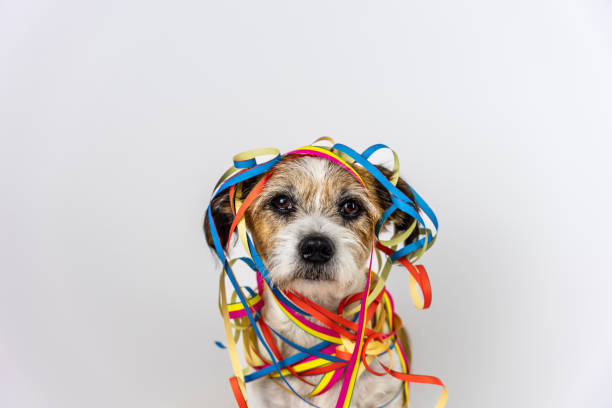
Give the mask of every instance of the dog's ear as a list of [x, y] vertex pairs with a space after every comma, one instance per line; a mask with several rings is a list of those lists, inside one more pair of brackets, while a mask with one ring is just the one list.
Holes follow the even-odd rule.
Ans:
[[[415, 220], [413, 217], [400, 210], [396, 210], [390, 217], [386, 223], [392, 223], [394, 227], [394, 235], [395, 235], [410, 228]], [[379, 204], [384, 212], [392, 203], [391, 197], [389, 191], [380, 182], [376, 181], [374, 183], [376, 196]], [[397, 182], [396, 187], [412, 200], [414, 209], [418, 212], [419, 208], [416, 203], [414, 195], [408, 184], [400, 177]], [[419, 229], [417, 225], [405, 241], [406, 245], [416, 241], [419, 237]], [[376, 167], [388, 180], [392, 175], [392, 171], [380, 165], [376, 165]]]
[[[210, 204], [211, 213], [218, 236], [222, 247], [226, 248], [230, 228], [234, 217], [231, 208], [229, 198], [229, 187], [213, 198]], [[204, 218], [204, 230], [208, 244], [213, 250], [215, 248], [210, 226], [208, 211], [207, 211]]]
[[[229, 198], [229, 187], [213, 198], [210, 204], [212, 216], [222, 247], [226, 248], [230, 228], [234, 219]], [[264, 175], [259, 175], [242, 182], [242, 193], [239, 198], [244, 200]], [[208, 214], [206, 212], [204, 222], [204, 230], [208, 245], [213, 249], [215, 248], [210, 228]]]

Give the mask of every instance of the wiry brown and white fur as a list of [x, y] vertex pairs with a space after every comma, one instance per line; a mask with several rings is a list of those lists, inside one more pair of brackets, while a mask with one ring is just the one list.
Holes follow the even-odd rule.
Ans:
[[[301, 156], [287, 159], [276, 165], [263, 190], [245, 213], [247, 228], [258, 252], [269, 271], [272, 282], [281, 289], [295, 290], [328, 309], [336, 311], [341, 300], [347, 296], [363, 290], [374, 236], [374, 227], [381, 214], [391, 203], [388, 191], [361, 167], [356, 166], [367, 187], [367, 192], [353, 175], [338, 165], [321, 158]], [[381, 406], [397, 396], [388, 407], [401, 407], [404, 395], [398, 394], [403, 384], [390, 376], [376, 376], [366, 371], [358, 379], [352, 399], [351, 407], [372, 408]], [[311, 347], [321, 341], [305, 332], [288, 319], [271, 298], [269, 291], [264, 291], [263, 318], [270, 327], [301, 346]], [[271, 379], [264, 378], [256, 381], [254, 385], [265, 407], [309, 407], [305, 403], [283, 389]], [[225, 240], [232, 220], [228, 193], [216, 197], [212, 204], [213, 217], [220, 236]], [[311, 262], [304, 249], [304, 241], [313, 237], [326, 245], [322, 262]], [[326, 393], [309, 399], [315, 405], [322, 408], [334, 407], [340, 390], [341, 381]], [[408, 228], [414, 219], [398, 211], [392, 217], [389, 223], [394, 225], [395, 232]], [[313, 388], [291, 376], [286, 377], [298, 394], [305, 395]], [[285, 358], [297, 351], [280, 340], [276, 343]], [[406, 183], [401, 178], [397, 185], [404, 193], [412, 195]], [[244, 183], [243, 197], [247, 195], [257, 180]], [[209, 244], [213, 246], [207, 222], [205, 228]], [[389, 365], [388, 354], [380, 357], [382, 363]], [[377, 371], [383, 370], [374, 361], [370, 366]], [[316, 385], [320, 377], [316, 376], [307, 378]], [[396, 354], [392, 361], [396, 368], [399, 361]], [[387, 178], [391, 172], [379, 166]], [[418, 237], [416, 233], [407, 239], [411, 242]], [[402, 342], [408, 342], [403, 332]]]

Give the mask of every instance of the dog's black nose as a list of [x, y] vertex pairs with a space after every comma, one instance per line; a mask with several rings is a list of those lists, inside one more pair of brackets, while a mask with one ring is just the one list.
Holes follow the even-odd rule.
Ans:
[[313, 235], [315, 236], [310, 236], [303, 239], [299, 246], [299, 251], [303, 259], [308, 262], [319, 264], [325, 263], [331, 259], [334, 253], [334, 246], [330, 239], [321, 235]]

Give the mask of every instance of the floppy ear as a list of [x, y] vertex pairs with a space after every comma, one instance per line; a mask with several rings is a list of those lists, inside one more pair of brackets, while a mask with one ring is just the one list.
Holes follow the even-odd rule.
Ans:
[[[212, 199], [210, 205], [212, 216], [222, 247], [226, 248], [230, 228], [234, 218], [231, 208], [229, 197], [229, 187]], [[258, 175], [258, 176], [242, 181], [242, 193], [239, 199], [244, 200], [264, 175]], [[206, 212], [204, 222], [204, 230], [208, 245], [213, 249], [215, 248], [210, 228], [211, 227], [208, 216], [208, 212]]]
[[[231, 208], [229, 198], [229, 188], [214, 197], [210, 204], [210, 208], [215, 227], [222, 247], [226, 248], [230, 228], [234, 217]], [[204, 219], [204, 231], [208, 245], [213, 249], [215, 249], [214, 243], [211, 231], [211, 226], [209, 219], [208, 211], [206, 211]]]
[[[392, 223], [394, 227], [394, 235], [395, 235], [410, 228], [415, 220], [413, 217], [400, 210], [396, 210], [387, 221], [387, 223]], [[385, 211], [392, 203], [390, 194], [386, 188], [379, 182], [375, 180], [375, 192], [381, 208]], [[415, 198], [408, 184], [400, 177], [397, 182], [396, 187], [412, 200], [414, 209], [418, 212], [419, 208], [416, 203]], [[406, 246], [407, 245], [419, 239], [419, 230], [418, 225], [415, 228], [405, 241]], [[380, 165], [376, 165], [376, 168], [382, 172], [384, 176], [388, 179], [392, 176], [392, 171]]]

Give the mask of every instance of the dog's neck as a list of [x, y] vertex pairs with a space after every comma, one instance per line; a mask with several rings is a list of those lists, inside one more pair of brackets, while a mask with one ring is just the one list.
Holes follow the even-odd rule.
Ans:
[[[331, 281], [315, 282], [299, 282], [293, 286], [286, 289], [290, 290], [292, 289], [296, 292], [330, 311], [337, 313], [339, 306], [343, 299], [364, 289], [367, 275], [363, 274], [360, 279], [347, 285], [340, 286]], [[317, 344], [321, 340], [307, 333], [293, 322], [278, 306], [272, 292], [267, 287], [263, 293], [264, 301], [264, 306], [262, 310], [262, 317], [270, 327], [288, 339], [304, 347], [311, 347]], [[282, 353], [288, 355], [292, 354], [296, 351], [281, 341], [277, 341]]]

